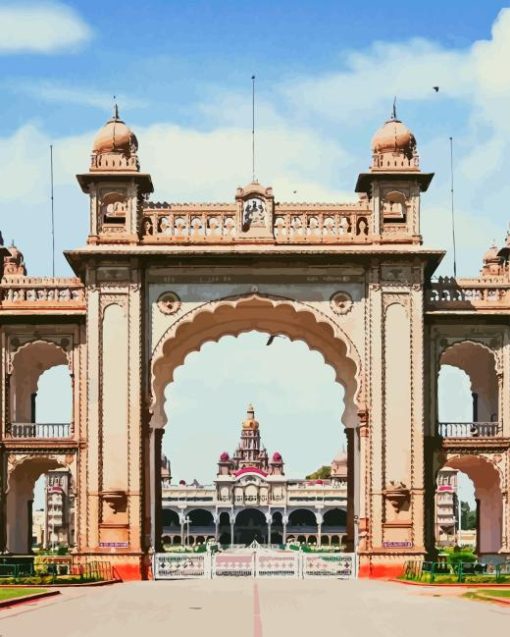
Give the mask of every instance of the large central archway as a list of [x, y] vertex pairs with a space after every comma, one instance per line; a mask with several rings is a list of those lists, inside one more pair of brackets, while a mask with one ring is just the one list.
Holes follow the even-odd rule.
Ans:
[[235, 336], [254, 330], [287, 336], [291, 340], [304, 340], [311, 350], [319, 351], [335, 371], [336, 379], [345, 389], [345, 409], [342, 420], [346, 427], [355, 427], [357, 420], [358, 404], [362, 404], [364, 388], [361, 381], [361, 364], [360, 357], [353, 343], [332, 317], [305, 303], [279, 297], [253, 294], [248, 296], [231, 297], [208, 303], [186, 313], [168, 328], [154, 348], [152, 360], [152, 426], [156, 428], [166, 425], [164, 389], [172, 380], [176, 368], [182, 364], [189, 353], [196, 351], [207, 341], [217, 341], [225, 335]]
[[[152, 461], [150, 482], [152, 486], [151, 499], [152, 540], [153, 546], [157, 546], [157, 505], [159, 497], [156, 465], [160, 454], [157, 443], [162, 438], [155, 433], [161, 432], [166, 422], [164, 389], [173, 379], [176, 368], [183, 364], [188, 354], [199, 350], [203, 344], [209, 341], [217, 341], [224, 336], [236, 336], [254, 330], [271, 334], [285, 335], [292, 341], [304, 341], [311, 350], [318, 351], [334, 370], [336, 379], [345, 389], [342, 421], [353, 442], [354, 430], [358, 423], [359, 406], [364, 404], [360, 357], [354, 345], [332, 315], [306, 303], [280, 297], [266, 296], [257, 293], [225, 298], [195, 307], [176, 319], [167, 329], [153, 349], [152, 366], [152, 388], [151, 427], [154, 444], [150, 454]], [[359, 463], [357, 457], [357, 445], [352, 444], [349, 488], [351, 505], [349, 513], [351, 532], [354, 516], [357, 511]]]

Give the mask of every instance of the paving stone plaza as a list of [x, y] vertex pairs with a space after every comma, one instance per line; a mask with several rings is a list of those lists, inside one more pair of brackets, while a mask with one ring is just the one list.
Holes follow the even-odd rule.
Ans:
[[51, 636], [57, 631], [66, 637], [104, 637], [114, 635], [125, 637], [154, 634], [186, 635], [190, 637], [201, 635], [220, 635], [235, 628], [236, 637], [275, 637], [286, 634], [296, 637], [329, 633], [344, 635], [408, 637], [411, 625], [413, 637], [448, 634], [468, 637], [481, 635], [488, 627], [496, 634], [506, 634], [510, 620], [510, 608], [458, 598], [454, 589], [434, 590], [372, 580], [328, 581], [287, 581], [244, 579], [224, 579], [166, 582], [135, 582], [96, 588], [63, 590], [59, 596], [3, 611], [0, 617], [0, 633], [1, 637]]

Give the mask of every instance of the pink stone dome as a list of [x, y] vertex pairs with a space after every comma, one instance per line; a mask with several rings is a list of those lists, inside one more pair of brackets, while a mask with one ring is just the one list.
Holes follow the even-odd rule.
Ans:
[[278, 452], [274, 452], [272, 456], [272, 461], [275, 462], [280, 462], [282, 461], [282, 457], [280, 453]]
[[136, 152], [138, 148], [137, 138], [131, 130], [119, 116], [117, 107], [115, 107], [114, 115], [100, 130], [96, 136], [93, 145], [93, 152], [97, 153], [120, 152], [129, 155]]
[[412, 132], [400, 120], [392, 118], [386, 122], [375, 134], [372, 140], [372, 150], [374, 153], [397, 152], [403, 153], [407, 156], [411, 157], [416, 149], [416, 140]]
[[230, 458], [229, 454], [225, 451], [221, 453], [219, 458], [220, 462], [226, 462], [230, 460]]

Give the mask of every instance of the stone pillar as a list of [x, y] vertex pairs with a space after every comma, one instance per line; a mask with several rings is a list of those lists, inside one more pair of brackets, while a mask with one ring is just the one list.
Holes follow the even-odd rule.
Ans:
[[161, 469], [162, 441], [164, 430], [161, 428], [151, 428], [149, 444], [150, 450], [149, 462], [150, 466], [150, 486], [151, 514], [151, 546], [156, 553], [161, 550], [162, 520], [161, 510], [162, 506]]
[[354, 548], [354, 533], [355, 483], [357, 479], [355, 472], [355, 436], [356, 432], [353, 427], [346, 428], [347, 448], [347, 503], [346, 546], [347, 552], [353, 552]]
[[218, 542], [219, 536], [219, 522], [220, 514], [216, 512], [213, 516], [215, 527], [215, 541]]
[[234, 533], [235, 517], [231, 517], [230, 520], [231, 531], [230, 532], [231, 537], [230, 542], [232, 546], [234, 543]]
[[321, 547], [321, 536], [323, 520], [323, 516], [321, 512], [317, 512], [315, 513], [317, 524], [317, 533], [318, 531], [317, 538], [317, 545]]
[[287, 541], [287, 532], [288, 516], [286, 515], [282, 515], [282, 524], [283, 530], [282, 528], [283, 537], [282, 535], [283, 544], [285, 545]]
[[269, 546], [271, 543], [271, 533], [272, 517], [270, 512], [267, 512], [265, 518], [266, 516], [267, 530], [267, 545]]

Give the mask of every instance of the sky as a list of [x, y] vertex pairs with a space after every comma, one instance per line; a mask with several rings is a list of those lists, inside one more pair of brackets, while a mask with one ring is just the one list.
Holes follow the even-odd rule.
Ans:
[[[510, 12], [501, 2], [409, 2], [269, 1], [156, 1], [111, 3], [95, 0], [67, 2], [0, 2], [0, 227], [6, 243], [13, 239], [24, 253], [30, 275], [51, 274], [49, 146], [54, 148], [56, 247], [56, 274], [71, 274], [61, 251], [83, 245], [87, 236], [88, 202], [76, 184], [75, 174], [87, 170], [93, 137], [110, 115], [115, 94], [122, 116], [138, 135], [142, 170], [152, 173], [157, 201], [232, 201], [237, 187], [251, 178], [251, 75], [256, 74], [257, 179], [273, 187], [277, 200], [352, 201], [356, 174], [369, 166], [371, 137], [388, 116], [395, 95], [399, 115], [417, 137], [422, 168], [436, 175], [422, 202], [422, 229], [426, 246], [450, 250], [437, 274], [452, 274], [449, 137], [454, 139], [455, 200], [458, 273], [476, 277], [483, 254], [494, 240], [503, 245], [509, 220], [505, 203], [510, 195], [506, 159], [510, 154], [510, 74]], [[241, 389], [237, 382], [227, 390], [202, 382], [200, 403], [216, 414], [229, 405], [228, 422], [238, 425], [247, 402], [255, 400], [253, 388]], [[274, 362], [256, 363], [276, 395], [288, 396], [287, 379]], [[269, 404], [255, 392], [268, 430], [277, 419], [284, 429], [284, 402]], [[182, 386], [192, 386], [187, 374], [210, 376], [212, 364], [204, 347], [203, 364], [183, 368]], [[300, 431], [310, 426], [310, 412], [302, 416], [287, 406], [287, 416]], [[310, 395], [326, 396], [322, 381], [312, 373], [305, 391]], [[336, 424], [339, 417], [337, 392], [331, 389], [329, 417]], [[232, 447], [233, 432], [226, 436], [217, 447]], [[253, 350], [256, 359], [260, 346], [256, 339], [242, 351]], [[337, 437], [328, 447], [328, 457], [338, 449]], [[222, 343], [210, 346], [213, 352], [230, 347]], [[294, 385], [295, 394], [303, 395], [305, 388]], [[283, 444], [277, 437], [266, 446]], [[188, 412], [188, 423], [199, 417]]]

